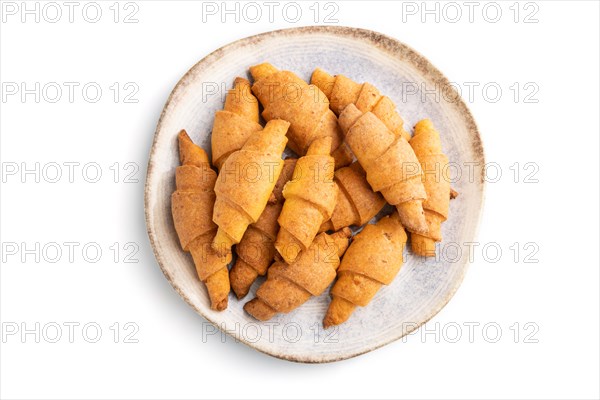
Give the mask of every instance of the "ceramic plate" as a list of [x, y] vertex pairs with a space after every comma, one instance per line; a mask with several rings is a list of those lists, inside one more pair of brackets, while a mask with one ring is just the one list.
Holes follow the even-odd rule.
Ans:
[[[402, 337], [430, 319], [444, 307], [461, 284], [467, 268], [467, 253], [458, 251], [457, 245], [474, 240], [482, 208], [484, 193], [484, 155], [479, 133], [470, 112], [442, 74], [423, 56], [395, 39], [367, 30], [339, 27], [307, 27], [270, 32], [240, 40], [218, 49], [193, 66], [174, 88], [161, 115], [150, 154], [145, 191], [145, 208], [148, 233], [158, 262], [166, 277], [185, 301], [207, 320], [253, 348], [276, 357], [299, 362], [327, 362], [345, 359], [376, 349]], [[257, 322], [243, 311], [243, 304], [252, 298], [262, 279], [254, 284], [249, 295], [240, 302], [231, 294], [228, 309], [223, 312], [211, 311], [205, 287], [197, 278], [191, 257], [181, 250], [173, 225], [170, 208], [170, 196], [175, 188], [174, 172], [178, 164], [176, 135], [182, 128], [187, 130], [193, 140], [210, 152], [210, 135], [214, 113], [223, 107], [224, 95], [236, 76], [248, 76], [248, 67], [266, 61], [282, 69], [289, 69], [308, 81], [314, 68], [319, 67], [333, 74], [344, 74], [358, 82], [370, 82], [396, 103], [407, 128], [411, 128], [420, 118], [430, 118], [441, 133], [443, 147], [455, 171], [471, 162], [476, 163], [471, 177], [464, 175], [452, 185], [461, 195], [451, 203], [449, 220], [443, 224], [444, 248], [439, 259], [425, 259], [408, 253], [405, 264], [392, 284], [381, 289], [367, 307], [357, 309], [348, 321], [338, 328], [324, 331], [321, 324], [329, 302], [328, 290], [287, 315], [279, 315], [267, 324]], [[439, 96], [425, 93], [432, 89], [438, 90]]]

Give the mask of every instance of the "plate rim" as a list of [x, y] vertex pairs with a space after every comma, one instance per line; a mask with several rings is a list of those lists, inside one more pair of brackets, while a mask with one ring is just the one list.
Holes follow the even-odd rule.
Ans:
[[361, 40], [386, 52], [396, 59], [401, 54], [405, 54], [411, 58], [411, 64], [425, 76], [439, 82], [452, 93], [454, 103], [467, 125], [467, 130], [472, 135], [473, 149], [480, 159], [482, 166], [480, 187], [481, 201], [474, 229], [474, 238], [478, 236], [486, 196], [485, 163], [485, 152], [481, 136], [475, 119], [461, 96], [443, 73], [432, 64], [426, 57], [406, 44], [397, 39], [382, 33], [362, 28], [343, 26], [324, 26], [317, 25], [273, 30], [239, 39], [218, 48], [205, 56], [191, 67], [178, 81], [170, 93], [160, 115], [149, 152], [144, 189], [144, 209], [147, 234], [156, 260], [161, 270], [172, 287], [193, 310], [211, 324], [234, 339], [259, 352], [275, 358], [301, 363], [316, 364], [336, 362], [356, 357], [381, 348], [415, 331], [432, 319], [445, 307], [454, 296], [462, 283], [471, 263], [466, 259], [460, 273], [444, 300], [437, 305], [429, 317], [417, 325], [390, 337], [384, 342], [346, 355], [330, 357], [324, 356], [308, 357], [277, 353], [258, 348], [243, 338], [223, 329], [219, 323], [214, 321], [202, 310], [195, 305], [187, 295], [176, 283], [170, 273], [165, 267], [166, 262], [157, 247], [158, 238], [154, 228], [154, 219], [149, 206], [150, 181], [154, 174], [153, 158], [159, 134], [166, 114], [171, 105], [175, 95], [190, 76], [217, 60], [221, 54], [277, 36], [312, 34], [330, 34], [334, 36], [349, 36], [354, 39]]

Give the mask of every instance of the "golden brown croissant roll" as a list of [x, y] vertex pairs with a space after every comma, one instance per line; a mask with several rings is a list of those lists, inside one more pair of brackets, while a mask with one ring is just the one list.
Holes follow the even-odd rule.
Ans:
[[424, 185], [428, 198], [423, 203], [428, 230], [427, 234], [420, 234], [412, 233], [411, 238], [411, 248], [415, 254], [431, 257], [435, 255], [435, 242], [442, 241], [441, 225], [448, 217], [449, 204], [451, 196], [450, 180], [444, 173], [448, 164], [448, 159], [443, 152], [439, 134], [429, 119], [425, 119], [416, 124], [413, 137], [409, 142], [419, 160], [424, 171]]
[[337, 273], [338, 278], [331, 290], [332, 299], [323, 323], [325, 328], [345, 322], [357, 306], [365, 307], [370, 302], [382, 285], [389, 285], [398, 273], [403, 262], [403, 249], [406, 242], [407, 236], [397, 214], [394, 213], [381, 219], [375, 224], [369, 224], [361, 232], [355, 236], [342, 261]]
[[334, 180], [338, 188], [338, 196], [335, 208], [330, 219], [322, 224], [320, 231], [337, 230], [350, 225], [362, 226], [375, 216], [383, 207], [386, 203], [381, 194], [373, 191], [366, 179], [366, 174], [358, 162], [356, 162], [351, 165], [337, 170], [334, 176]]
[[353, 104], [349, 104], [340, 115], [339, 120], [340, 125], [345, 133], [346, 142], [350, 147], [367, 174], [367, 180], [374, 191], [380, 191], [388, 203], [395, 206], [398, 210], [402, 223], [410, 232], [427, 233], [427, 228], [422, 203], [427, 197], [422, 180], [422, 172], [420, 164], [412, 148], [404, 138], [395, 136], [372, 112], [363, 113]]
[[186, 132], [182, 130], [178, 137], [181, 166], [177, 167], [176, 174], [176, 190], [171, 197], [172, 212], [175, 228], [183, 250], [191, 252], [198, 276], [206, 285], [211, 303], [211, 308], [220, 311], [227, 307], [230, 287], [227, 265], [231, 260], [231, 253], [226, 253], [221, 257], [211, 248], [210, 243], [217, 230], [217, 226], [212, 222], [212, 212], [215, 199], [214, 187], [217, 175], [210, 167], [208, 158], [204, 150], [192, 142]]
[[285, 134], [290, 123], [281, 120], [270, 120], [261, 132], [251, 135], [242, 148], [229, 156], [221, 168], [215, 187], [216, 199], [214, 207], [213, 220], [218, 226], [218, 231], [212, 243], [213, 248], [220, 254], [224, 254], [230, 251], [231, 246], [240, 242], [248, 226], [258, 220], [267, 203], [283, 167], [284, 162], [281, 158], [287, 141]]
[[390, 98], [381, 94], [378, 89], [369, 83], [360, 84], [355, 82], [343, 75], [332, 76], [318, 67], [313, 73], [311, 79], [311, 83], [317, 86], [326, 95], [330, 102], [330, 107], [338, 116], [348, 104], [354, 104], [362, 113], [371, 112], [375, 115], [397, 136], [403, 136], [406, 140], [410, 140], [410, 134], [403, 127], [403, 121], [396, 109], [396, 106]]
[[312, 296], [318, 296], [328, 287], [335, 278], [336, 270], [340, 263], [340, 259], [347, 247], [351, 231], [347, 228], [331, 235], [324, 233], [319, 234], [308, 250], [301, 253], [294, 263], [288, 265], [282, 262], [275, 262], [268, 270], [267, 279], [258, 289], [255, 298], [244, 305], [244, 310], [257, 319], [263, 321], [271, 319], [276, 313], [287, 313], [295, 309], [304, 303]]
[[332, 141], [332, 155], [336, 161], [336, 167], [348, 165], [352, 160], [352, 155], [348, 148], [343, 144], [343, 136], [338, 126], [336, 116], [329, 108], [329, 104], [325, 95], [315, 85], [309, 85], [292, 72], [279, 70], [266, 62], [249, 68], [255, 82], [251, 89], [265, 109], [261, 115], [268, 121], [277, 118], [291, 122], [288, 134], [289, 140], [288, 146], [300, 156], [304, 155], [314, 140], [323, 137], [330, 137]]
[[337, 189], [333, 181], [334, 169], [334, 159], [329, 155], [331, 146], [331, 138], [323, 137], [313, 141], [306, 155], [300, 158], [296, 164], [292, 180], [285, 185], [283, 192], [285, 202], [278, 220], [280, 227], [275, 244], [276, 249], [287, 263], [293, 262], [298, 254], [309, 247], [317, 234], [322, 223], [330, 218], [335, 206], [337, 197]]
[[239, 77], [235, 79], [233, 89], [229, 90], [225, 102], [224, 109], [216, 112], [212, 131], [211, 142], [213, 162], [216, 167], [220, 169], [227, 156], [240, 149], [251, 135], [263, 129], [259, 122], [259, 111], [257, 99], [252, 95], [249, 81]]
[[273, 191], [273, 196], [256, 223], [249, 226], [240, 242], [236, 247], [237, 260], [230, 272], [231, 287], [239, 299], [247, 295], [250, 287], [259, 275], [264, 275], [272, 261], [276, 252], [274, 244], [279, 227], [277, 220], [282, 209], [284, 200], [282, 192], [284, 186], [292, 177], [295, 165], [297, 160], [289, 158], [284, 160], [284, 166]]

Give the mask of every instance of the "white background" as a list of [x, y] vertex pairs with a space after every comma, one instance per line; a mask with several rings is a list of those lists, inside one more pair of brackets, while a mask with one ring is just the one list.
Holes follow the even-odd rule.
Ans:
[[[424, 15], [422, 2], [337, 2], [336, 24], [373, 29], [401, 40], [425, 55], [454, 83], [477, 82], [473, 100], [462, 91], [480, 127], [487, 159], [503, 169], [499, 182], [489, 183], [478, 241], [500, 247], [503, 255], [495, 263], [493, 250], [485, 258], [480, 245], [462, 287], [452, 300], [427, 326], [408, 338], [357, 358], [329, 365], [302, 365], [274, 359], [218, 335], [202, 338], [207, 323], [181, 300], [156, 265], [146, 234], [143, 210], [143, 186], [147, 158], [158, 117], [171, 89], [188, 68], [210, 52], [236, 39], [275, 29], [314, 24], [313, 1], [299, 3], [303, 18], [295, 24], [284, 20], [281, 2], [270, 23], [264, 3], [262, 19], [256, 24], [229, 16], [223, 24], [220, 14], [203, 17], [202, 2], [136, 1], [138, 23], [123, 24], [124, 16], [135, 9], [120, 3], [119, 23], [114, 23], [113, 1], [100, 3], [103, 13], [99, 23], [87, 23], [82, 16], [83, 1], [75, 10], [73, 23], [68, 21], [68, 8], [59, 2], [63, 15], [56, 24], [30, 14], [24, 24], [19, 14], [2, 13], [0, 77], [4, 89], [21, 84], [79, 82], [72, 104], [65, 85], [62, 99], [55, 104], [29, 94], [22, 101], [20, 93], [1, 99], [1, 164], [5, 175], [16, 165], [33, 168], [37, 161], [53, 179], [52, 163], [80, 162], [70, 184], [66, 165], [57, 184], [19, 173], [3, 176], [1, 199], [1, 318], [2, 324], [0, 394], [2, 398], [81, 398], [336, 397], [479, 398], [488, 397], [599, 398], [598, 150], [599, 146], [599, 5], [596, 1], [576, 2], [497, 3], [503, 14], [494, 24], [495, 8], [483, 14], [484, 3], [478, 3], [470, 23], [467, 5], [457, 2], [463, 18], [454, 24], [455, 10], [438, 3], [439, 15]], [[78, 242], [72, 263], [64, 245], [62, 258], [51, 264], [51, 245], [38, 261], [32, 253], [22, 262], [22, 243], [32, 249], [38, 241], [41, 247], [50, 243]], [[104, 174], [97, 184], [82, 179], [82, 165], [97, 162]], [[103, 251], [99, 262], [86, 262], [80, 251], [85, 243], [97, 243]], [[81, 87], [95, 81], [104, 91], [96, 104], [82, 98]], [[80, 330], [88, 322], [102, 327], [102, 338], [96, 343], [88, 343]], [[124, 103], [124, 85], [130, 82], [138, 86], [137, 103]], [[125, 163], [138, 164], [137, 183], [124, 183]], [[36, 323], [46, 330], [37, 344], [35, 334], [21, 335], [21, 328], [34, 329]], [[503, 90], [497, 102], [491, 88], [486, 97], [481, 88], [488, 83]], [[133, 338], [139, 343], [126, 343], [124, 335], [133, 329], [129, 322], [140, 328]], [[494, 344], [495, 330], [481, 331], [486, 322], [503, 330]], [[66, 323], [80, 323], [70, 344]], [[59, 342], [49, 343], [55, 335], [53, 322], [63, 327]], [[110, 88], [116, 81], [121, 89], [116, 104]], [[136, 245], [140, 247], [129, 264], [123, 258]], [[120, 163], [119, 183], [114, 183], [114, 162]], [[523, 182], [536, 165], [535, 183]], [[479, 322], [470, 341], [467, 324]], [[116, 261], [110, 247], [116, 242], [121, 249]], [[535, 11], [537, 22], [525, 23], [525, 16]], [[461, 327], [462, 337], [453, 344], [457, 326]], [[323, 25], [325, 14], [322, 2], [318, 22]], [[115, 344], [115, 322], [121, 332]], [[521, 172], [515, 184], [515, 163]], [[520, 250], [515, 263], [514, 242]], [[529, 261], [524, 256], [539, 248]], [[11, 242], [20, 247], [15, 256]], [[56, 10], [46, 9], [52, 19]], [[18, 334], [7, 333], [16, 326]]]

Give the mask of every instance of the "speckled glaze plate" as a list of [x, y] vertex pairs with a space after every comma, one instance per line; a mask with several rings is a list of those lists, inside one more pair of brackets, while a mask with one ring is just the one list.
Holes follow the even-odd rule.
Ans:
[[[484, 195], [484, 154], [477, 127], [467, 107], [449, 85], [447, 79], [423, 56], [397, 40], [372, 31], [341, 27], [307, 27], [270, 32], [239, 40], [213, 52], [193, 66], [174, 88], [161, 115], [150, 154], [145, 191], [145, 209], [148, 233], [158, 262], [166, 277], [185, 301], [207, 320], [249, 346], [275, 357], [300, 362], [328, 362], [346, 359], [381, 347], [406, 335], [430, 319], [444, 307], [459, 287], [467, 269], [467, 254], [456, 251], [457, 246], [474, 240], [480, 217]], [[197, 278], [191, 257], [181, 250], [173, 225], [170, 208], [170, 196], [174, 189], [174, 174], [178, 161], [176, 134], [184, 127], [193, 140], [210, 152], [210, 135], [214, 113], [223, 107], [224, 95], [236, 76], [248, 76], [248, 67], [266, 61], [282, 69], [289, 69], [308, 81], [314, 68], [319, 67], [333, 74], [344, 74], [358, 82], [370, 82], [396, 103], [406, 126], [412, 128], [417, 121], [426, 117], [432, 119], [441, 134], [444, 149], [454, 169], [475, 164], [474, 175], [468, 178], [463, 177], [452, 185], [461, 195], [451, 202], [450, 217], [443, 226], [444, 248], [439, 259], [417, 257], [408, 252], [405, 264], [392, 284], [381, 289], [367, 308], [358, 308], [346, 323], [335, 329], [323, 330], [322, 320], [329, 302], [328, 290], [287, 315], [279, 315], [268, 323], [259, 323], [243, 311], [243, 304], [252, 298], [262, 279], [254, 284], [248, 296], [240, 302], [231, 294], [228, 309], [222, 312], [211, 311], [205, 287]], [[421, 94], [426, 90], [439, 90], [440, 96]]]

